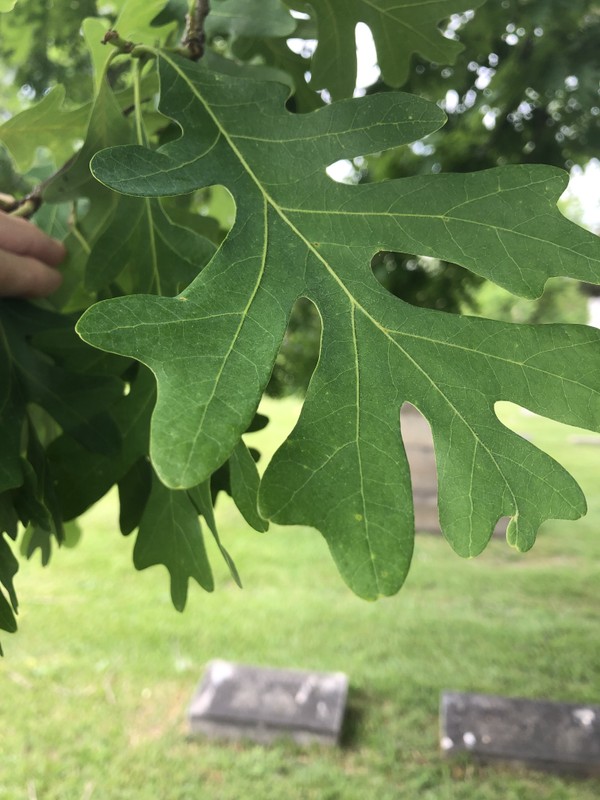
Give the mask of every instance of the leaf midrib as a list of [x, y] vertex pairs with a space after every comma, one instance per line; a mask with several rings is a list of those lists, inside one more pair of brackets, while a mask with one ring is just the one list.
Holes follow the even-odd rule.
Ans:
[[197, 445], [198, 440], [203, 432], [205, 418], [217, 392], [226, 365], [235, 347], [247, 318], [248, 312], [258, 292], [265, 270], [267, 258], [268, 238], [267, 201], [264, 197], [264, 228], [265, 232], [261, 257], [261, 266], [252, 291], [244, 309], [240, 314], [240, 320], [228, 350], [223, 358], [212, 388], [211, 394], [207, 400], [195, 434], [189, 447], [188, 456], [185, 466], [182, 472], [183, 476], [187, 473]]
[[355, 378], [355, 399], [356, 405], [355, 428], [355, 436], [356, 450], [358, 461], [358, 470], [360, 478], [360, 493], [364, 525], [363, 526], [364, 533], [369, 553], [371, 569], [374, 581], [378, 592], [381, 593], [379, 578], [377, 570], [375, 566], [375, 560], [371, 543], [369, 524], [369, 515], [367, 515], [364, 487], [361, 446], [360, 442], [361, 438], [360, 430], [361, 426], [361, 416], [360, 411], [361, 407], [360, 398], [361, 379], [358, 352], [358, 346], [355, 317], [355, 305], [351, 305], [352, 333], [353, 343]]
[[157, 56], [166, 61], [171, 67], [188, 86], [190, 91], [199, 101], [262, 195], [266, 204], [270, 205], [283, 222], [289, 227], [323, 266], [349, 299], [351, 304], [363, 314], [380, 332], [392, 344], [400, 350], [404, 356], [423, 376], [439, 394], [470, 432], [474, 439], [489, 456], [508, 489], [514, 504], [515, 512], [518, 511], [519, 506], [511, 485], [497, 461], [494, 454], [480, 438], [469, 423], [447, 396], [429, 375], [407, 351], [391, 336], [388, 330], [383, 326], [363, 307], [349, 290], [317, 249], [302, 233], [285, 214], [283, 210], [265, 189], [243, 155], [236, 146], [232, 138], [224, 128], [202, 96], [180, 67], [167, 55], [162, 51], [155, 51]]

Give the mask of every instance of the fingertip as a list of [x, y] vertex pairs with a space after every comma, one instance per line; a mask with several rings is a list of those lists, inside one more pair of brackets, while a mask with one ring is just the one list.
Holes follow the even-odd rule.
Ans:
[[58, 266], [64, 259], [66, 255], [65, 246], [59, 241], [49, 236], [31, 222], [21, 218], [0, 214], [0, 246], [3, 250], [22, 257], [30, 257], [53, 267]]
[[36, 268], [32, 270], [29, 276], [29, 284], [23, 296], [30, 299], [43, 298], [53, 294], [61, 285], [63, 281], [63, 276], [56, 268], [48, 266], [36, 261]]
[[36, 259], [26, 256], [20, 256], [0, 250], [0, 296], [7, 297], [21, 297], [30, 299], [47, 297], [57, 290], [63, 281], [63, 276], [58, 270]]
[[66, 249], [63, 243], [57, 240], [52, 239], [48, 242], [47, 249], [47, 256], [45, 260], [47, 264], [53, 267], [56, 267], [62, 263], [66, 257], [67, 253]]

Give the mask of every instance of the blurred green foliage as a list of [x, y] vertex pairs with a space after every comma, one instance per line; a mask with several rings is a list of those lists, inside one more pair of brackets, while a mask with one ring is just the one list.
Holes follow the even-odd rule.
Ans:
[[92, 76], [89, 56], [80, 32], [81, 22], [85, 17], [97, 15], [97, 0], [27, 0], [16, 5], [12, 12], [0, 16], [0, 61], [3, 73], [0, 82], [0, 110], [13, 112], [20, 109], [15, 107], [15, 86], [20, 88], [17, 100], [21, 103], [39, 98], [52, 86], [60, 83], [66, 85], [68, 98], [75, 103], [83, 103], [89, 99], [92, 86]]
[[491, 319], [506, 320], [517, 323], [545, 324], [559, 321], [566, 323], [585, 324], [588, 317], [587, 298], [580, 289], [578, 282], [565, 278], [553, 278], [548, 281], [543, 295], [536, 300], [517, 298], [505, 290], [489, 282], [484, 283], [477, 296], [477, 308], [480, 315]]

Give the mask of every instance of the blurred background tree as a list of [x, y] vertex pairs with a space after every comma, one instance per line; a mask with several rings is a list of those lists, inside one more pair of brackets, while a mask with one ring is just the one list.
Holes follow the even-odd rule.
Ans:
[[[73, 104], [84, 103], [91, 94], [92, 74], [89, 56], [79, 29], [83, 18], [97, 15], [97, 0], [27, 0], [27, 2], [18, 2], [12, 12], [0, 16], [0, 61], [2, 65], [2, 75], [0, 81], [0, 106], [3, 113], [19, 110], [27, 103], [40, 98], [48, 89], [57, 84], [63, 84], [67, 90], [67, 95]], [[19, 87], [18, 97], [15, 99], [15, 87]], [[19, 102], [21, 107], [15, 108], [15, 102]]]

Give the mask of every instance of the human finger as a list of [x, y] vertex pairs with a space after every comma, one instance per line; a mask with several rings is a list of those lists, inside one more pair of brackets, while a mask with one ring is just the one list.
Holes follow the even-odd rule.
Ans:
[[64, 245], [43, 232], [32, 223], [24, 219], [0, 213], [0, 247], [6, 251], [23, 256], [29, 256], [51, 266], [56, 266], [62, 262], [66, 254]]
[[0, 249], [0, 297], [9, 297], [40, 298], [51, 294], [62, 284], [62, 275], [57, 269], [29, 256], [22, 256]]

